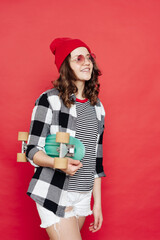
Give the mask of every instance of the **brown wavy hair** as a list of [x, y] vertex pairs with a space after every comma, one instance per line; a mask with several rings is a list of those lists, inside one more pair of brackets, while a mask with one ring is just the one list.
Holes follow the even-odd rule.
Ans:
[[[58, 79], [52, 82], [53, 83], [53, 87], [57, 89], [59, 91], [59, 95], [63, 101], [64, 105], [69, 108], [71, 107], [75, 100], [72, 98], [71, 97], [72, 94], [76, 94], [78, 92], [78, 88], [76, 87], [75, 82], [77, 79], [77, 78], [73, 70], [71, 69], [69, 61], [70, 57], [70, 53], [65, 59], [61, 66], [60, 71], [60, 75]], [[85, 82], [85, 86], [82, 94], [84, 98], [88, 98], [90, 101], [91, 105], [96, 105], [98, 97], [100, 86], [100, 84], [97, 77], [101, 75], [101, 71], [98, 68], [96, 63], [94, 59], [92, 59], [93, 67], [91, 78], [90, 80], [86, 81]]]

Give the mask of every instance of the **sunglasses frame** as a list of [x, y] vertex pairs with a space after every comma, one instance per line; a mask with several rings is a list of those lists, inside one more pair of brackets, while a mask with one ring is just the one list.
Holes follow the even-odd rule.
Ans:
[[[75, 59], [74, 59], [70, 61], [75, 61], [76, 63], [80, 65], [84, 64], [85, 60], [87, 59], [89, 61], [93, 63], [96, 58], [96, 55], [94, 53], [91, 53], [87, 54], [86, 58], [83, 54], [79, 54], [78, 57], [77, 55]], [[81, 58], [79, 61], [78, 58]]]

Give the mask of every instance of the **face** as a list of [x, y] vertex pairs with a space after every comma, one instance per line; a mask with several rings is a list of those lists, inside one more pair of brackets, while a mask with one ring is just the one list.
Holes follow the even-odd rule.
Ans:
[[[89, 51], [84, 47], [79, 47], [75, 49], [69, 54], [71, 55], [70, 60], [70, 65], [71, 69], [72, 69], [79, 80], [87, 81], [90, 80], [93, 68], [93, 64], [92, 62], [89, 58]], [[83, 60], [81, 64], [81, 62], [77, 60], [77, 58], [79, 55], [83, 55], [84, 57], [84, 63]]]

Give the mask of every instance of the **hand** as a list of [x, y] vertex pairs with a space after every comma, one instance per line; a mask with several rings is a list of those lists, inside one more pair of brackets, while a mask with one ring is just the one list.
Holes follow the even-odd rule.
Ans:
[[81, 166], [82, 168], [82, 164], [79, 160], [75, 160], [71, 158], [67, 158], [68, 162], [68, 165], [67, 169], [63, 169], [63, 170], [65, 173], [71, 175], [72, 177]]
[[93, 210], [94, 222], [91, 223], [89, 227], [89, 230], [93, 232], [96, 232], [101, 228], [103, 220], [102, 212], [101, 207], [97, 206], [94, 205]]

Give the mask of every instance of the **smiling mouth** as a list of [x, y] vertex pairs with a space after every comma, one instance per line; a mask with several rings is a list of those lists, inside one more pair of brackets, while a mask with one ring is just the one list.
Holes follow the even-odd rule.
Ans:
[[84, 72], [90, 72], [90, 68], [86, 68], [80, 71]]

